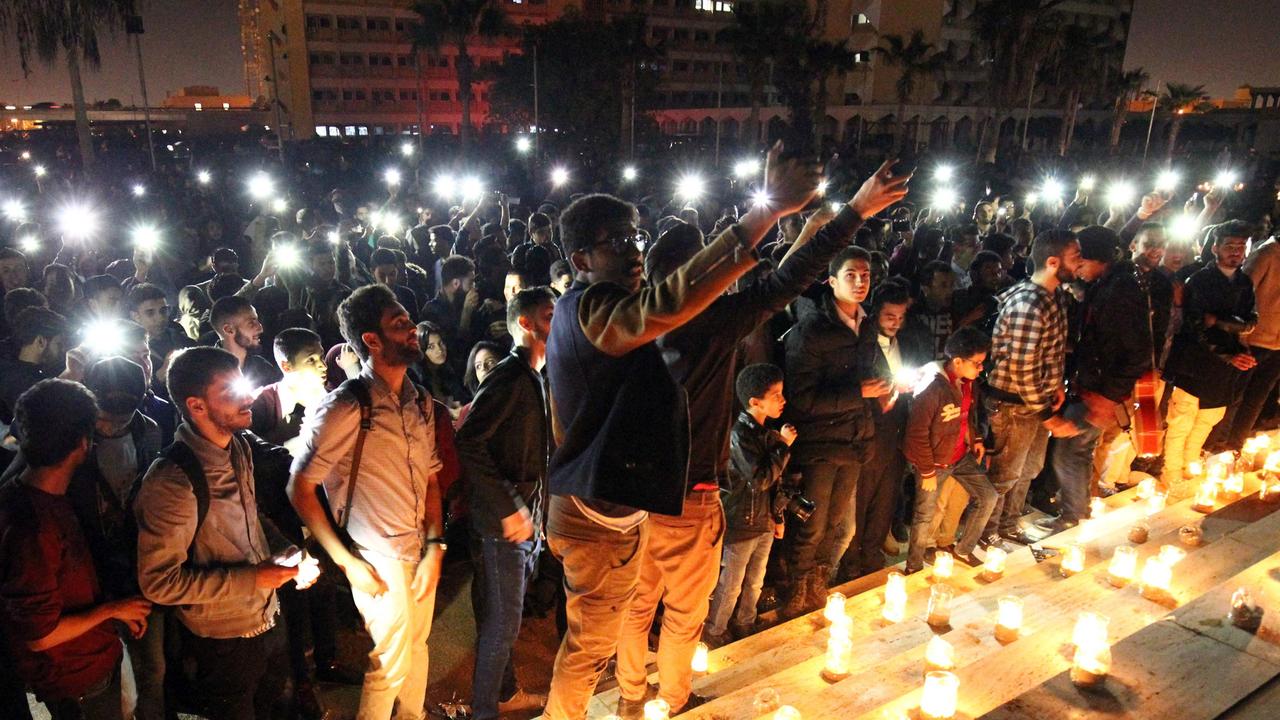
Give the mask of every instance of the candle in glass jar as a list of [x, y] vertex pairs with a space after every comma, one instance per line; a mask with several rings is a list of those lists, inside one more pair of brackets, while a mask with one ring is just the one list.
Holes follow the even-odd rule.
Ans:
[[926, 672], [941, 670], [953, 670], [955, 665], [954, 647], [940, 635], [934, 635], [926, 646], [925, 657]]
[[930, 720], [949, 720], [955, 716], [957, 707], [957, 700], [959, 681], [956, 675], [947, 671], [932, 671], [926, 675], [921, 699], [920, 710], [921, 717]]
[[852, 641], [850, 636], [846, 633], [835, 632], [836, 626], [833, 626], [833, 630], [828, 639], [824, 666], [820, 675], [829, 682], [834, 682], [847, 677], [850, 673], [849, 667], [852, 650]]
[[907, 595], [905, 578], [901, 573], [894, 571], [887, 576], [885, 589], [883, 615], [884, 619], [892, 623], [902, 622], [905, 618]]
[[1276, 450], [1268, 453], [1263, 467], [1263, 471], [1268, 474], [1274, 475], [1280, 472], [1280, 450]]
[[1092, 497], [1089, 504], [1091, 518], [1100, 518], [1106, 513], [1107, 509], [1106, 502], [1100, 497]]
[[644, 720], [669, 720], [670, 707], [668, 703], [661, 699], [654, 699], [645, 703], [643, 707], [643, 714]]
[[1148, 599], [1158, 602], [1169, 598], [1172, 573], [1172, 568], [1163, 561], [1160, 556], [1149, 558], [1144, 562], [1140, 578], [1141, 584], [1141, 594]]
[[1137, 550], [1130, 546], [1121, 546], [1116, 548], [1108, 570], [1108, 578], [1111, 584], [1116, 587], [1124, 587], [1133, 579], [1136, 571], [1137, 557]]
[[1083, 571], [1085, 563], [1085, 551], [1082, 545], [1072, 544], [1063, 549], [1060, 567], [1061, 572], [1064, 576], [1069, 577]]
[[1009, 643], [1018, 639], [1023, 620], [1023, 602], [1021, 598], [1014, 596], [1003, 596], [998, 601], [997, 620], [995, 630], [995, 638], [1002, 643]]
[[1191, 477], [1201, 477], [1204, 473], [1204, 463], [1198, 460], [1196, 460], [1188, 463], [1186, 467], [1187, 475]]
[[824, 611], [824, 618], [832, 623], [837, 623], [847, 618], [846, 609], [846, 596], [839, 592], [833, 592], [828, 596]]
[[1196, 511], [1204, 513], [1212, 512], [1216, 503], [1217, 497], [1217, 484], [1210, 477], [1202, 483], [1197, 491], [1192, 507]]
[[953, 589], [948, 584], [938, 583], [931, 588], [930, 596], [927, 613], [927, 623], [932, 627], [944, 627], [949, 624], [950, 616], [950, 603], [954, 595]]
[[1270, 482], [1265, 475], [1260, 482], [1259, 497], [1260, 500], [1271, 503], [1280, 502], [1280, 481]]
[[1074, 655], [1070, 678], [1077, 686], [1088, 687], [1097, 685], [1104, 681], [1109, 670], [1111, 658], [1108, 637], [1109, 620], [1104, 616], [1089, 611], [1079, 614], [1073, 633]]
[[933, 566], [932, 575], [935, 579], [942, 580], [950, 579], [954, 571], [954, 558], [951, 553], [944, 551], [938, 551], [935, 556]]
[[990, 581], [998, 580], [1002, 577], [1005, 567], [1007, 553], [1003, 550], [996, 547], [992, 547], [987, 550], [986, 556], [983, 567], [983, 579]]
[[691, 661], [691, 668], [694, 673], [701, 674], [708, 672], [708, 664], [709, 646], [704, 642], [699, 642], [695, 647], [694, 654]]
[[1147, 477], [1140, 481], [1137, 487], [1136, 495], [1138, 499], [1148, 499], [1154, 495], [1156, 491], [1156, 480], [1152, 477]]
[[799, 710], [792, 706], [788, 705], [783, 705], [776, 710], [772, 716], [773, 720], [801, 720], [802, 716]]
[[1238, 500], [1243, 492], [1244, 482], [1243, 473], [1231, 473], [1222, 483], [1221, 496], [1223, 500], [1230, 502]]
[[1166, 507], [1168, 494], [1161, 492], [1154, 492], [1147, 500], [1147, 512], [1148, 516], [1154, 515], [1160, 512]]
[[1187, 556], [1186, 551], [1174, 545], [1162, 545], [1158, 556], [1162, 562], [1171, 568]]

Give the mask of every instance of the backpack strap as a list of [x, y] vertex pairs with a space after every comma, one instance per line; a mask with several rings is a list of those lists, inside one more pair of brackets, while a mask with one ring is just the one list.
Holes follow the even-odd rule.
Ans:
[[206, 477], [200, 463], [189, 446], [180, 441], [176, 440], [160, 452], [160, 456], [176, 465], [186, 476], [195, 496], [197, 511], [197, 522], [195, 532], [192, 537], [191, 547], [194, 547], [196, 537], [208, 513], [210, 502], [210, 492]]
[[368, 433], [372, 426], [372, 401], [369, 388], [361, 378], [357, 377], [348, 379], [341, 384], [339, 391], [347, 391], [356, 398], [360, 407], [360, 423], [356, 441], [352, 456], [346, 496], [339, 528], [345, 530], [349, 522], [351, 505], [354, 498], [354, 493], [364, 445]]

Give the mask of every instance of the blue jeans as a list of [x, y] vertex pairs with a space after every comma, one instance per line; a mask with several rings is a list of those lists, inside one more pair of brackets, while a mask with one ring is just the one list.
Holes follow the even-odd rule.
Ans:
[[515, 544], [499, 538], [472, 536], [472, 556], [474, 564], [473, 601], [476, 613], [477, 635], [473, 682], [473, 711], [475, 720], [489, 720], [498, 717], [498, 703], [513, 696], [517, 690], [516, 680], [511, 661], [511, 653], [520, 629], [526, 587], [533, 575], [541, 544], [537, 538]]
[[[764, 532], [736, 540], [725, 539], [720, 575], [712, 597], [706, 628], [710, 634], [721, 635], [726, 631], [731, 613], [736, 626], [751, 630], [757, 615], [756, 610], [764, 580], [769, 555], [774, 539], [772, 532]], [[738, 609], [734, 614], [735, 603]]]
[[969, 495], [971, 504], [976, 503], [969, 520], [962, 525], [961, 535], [955, 546], [956, 554], [967, 555], [973, 552], [982, 532], [984, 523], [997, 499], [997, 492], [988, 480], [986, 472], [979, 466], [971, 453], [967, 453], [953, 467], [937, 469], [937, 483], [932, 491], [926, 491], [917, 484], [915, 501], [906, 566], [910, 570], [918, 570], [923, 567], [925, 552], [930, 541], [933, 517], [936, 510], [938, 491], [949, 477], [954, 477]]
[[973, 518], [980, 518], [985, 525], [983, 536], [988, 537], [1001, 533], [1012, 535], [1019, 531], [1019, 521], [1031, 482], [1043, 468], [1049, 433], [1044, 427], [1038, 413], [1023, 406], [986, 398], [993, 444], [988, 453], [990, 470], [988, 477], [998, 496], [989, 516], [985, 517], [973, 512]]
[[[1059, 484], [1058, 498], [1063, 521], [1071, 522], [1078, 521], [1088, 515], [1090, 487], [1093, 470], [1093, 459], [1096, 448], [1105, 428], [1096, 427], [1083, 421], [1084, 410], [1082, 406], [1071, 405], [1063, 414], [1076, 421], [1083, 429], [1077, 435], [1067, 438], [1056, 438], [1052, 461], [1054, 474]], [[1108, 426], [1115, 426], [1114, 422], [1109, 422]]]

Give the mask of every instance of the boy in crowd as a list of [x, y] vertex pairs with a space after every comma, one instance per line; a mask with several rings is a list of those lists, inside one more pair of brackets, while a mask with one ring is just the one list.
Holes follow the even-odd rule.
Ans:
[[[975, 382], [982, 370], [990, 345], [990, 338], [975, 327], [964, 327], [947, 340], [945, 361], [932, 367], [934, 374], [928, 385], [916, 394], [909, 410], [904, 451], [918, 478], [905, 572], [909, 575], [922, 569], [929, 549], [926, 545], [935, 538], [938, 498], [951, 496], [951, 486], [958, 483], [978, 504], [976, 517], [988, 517], [998, 494], [987, 480], [981, 464], [985, 455], [978, 388]], [[979, 522], [968, 522], [955, 548], [956, 554], [971, 567], [980, 563], [972, 554], [983, 528]]]
[[288, 328], [277, 334], [273, 342], [273, 352], [276, 363], [283, 375], [282, 379], [261, 389], [252, 407], [253, 417], [252, 432], [271, 443], [288, 446], [300, 434], [303, 416], [308, 409], [315, 406], [325, 395], [326, 366], [320, 337], [313, 331], [302, 328]]
[[783, 537], [784, 517], [774, 513], [774, 500], [790, 456], [790, 447], [797, 437], [796, 429], [789, 423], [776, 432], [765, 425], [766, 420], [779, 418], [786, 403], [783, 392], [783, 372], [772, 364], [756, 364], [745, 367], [738, 376], [735, 388], [739, 401], [746, 410], [740, 413], [732, 429], [730, 443], [729, 486], [723, 500], [727, 526], [720, 577], [712, 598], [704, 639], [715, 646], [725, 645], [734, 637], [743, 637], [753, 633], [757, 606], [773, 541]]

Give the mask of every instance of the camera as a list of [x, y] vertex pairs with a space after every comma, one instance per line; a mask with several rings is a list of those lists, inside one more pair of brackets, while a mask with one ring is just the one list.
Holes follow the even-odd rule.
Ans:
[[800, 488], [792, 486], [781, 486], [775, 493], [772, 505], [772, 514], [774, 518], [780, 518], [790, 514], [802, 523], [807, 522], [816, 508], [816, 503], [804, 497]]

